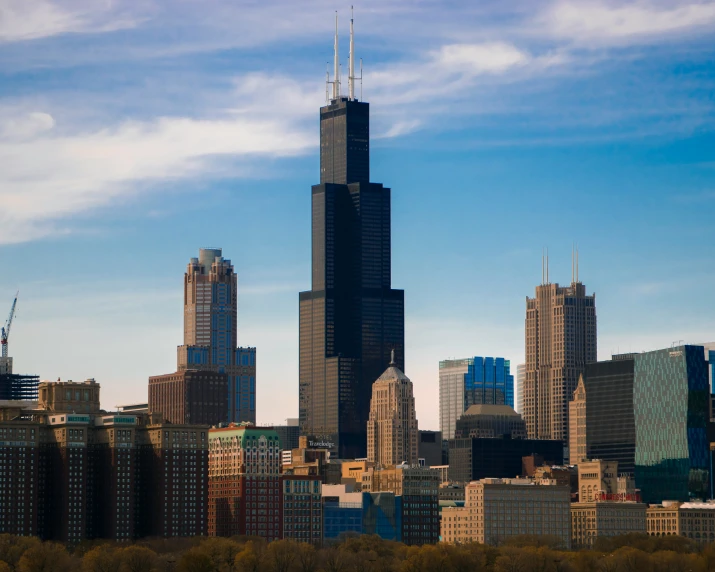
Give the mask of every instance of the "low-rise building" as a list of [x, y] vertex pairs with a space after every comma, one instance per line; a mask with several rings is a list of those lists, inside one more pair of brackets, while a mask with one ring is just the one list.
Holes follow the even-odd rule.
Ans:
[[341, 485], [324, 485], [322, 489], [323, 511], [323, 534], [324, 542], [330, 542], [337, 541], [342, 535], [352, 533], [363, 534], [363, 496], [361, 492], [356, 492], [353, 485], [347, 484]]
[[362, 489], [363, 493], [391, 492], [398, 498], [401, 511], [401, 541], [409, 545], [433, 544], [439, 542], [439, 472], [429, 468], [401, 465], [396, 467], [386, 468], [371, 468], [362, 475]]
[[633, 502], [585, 502], [571, 503], [571, 524], [572, 548], [576, 549], [591, 548], [598, 537], [617, 536], [632, 533], [646, 533], [646, 504]]
[[680, 535], [690, 539], [701, 545], [715, 542], [715, 502], [711, 501], [705, 502], [688, 502], [664, 501], [658, 505], [650, 505], [647, 510], [647, 533], [652, 536], [659, 536]]
[[477, 542], [494, 545], [499, 545], [511, 536], [524, 535], [551, 535], [560, 539], [564, 548], [569, 548], [571, 543], [570, 528], [570, 487], [557, 484], [553, 481], [544, 481], [538, 485], [531, 479], [518, 479], [484, 479], [469, 483], [465, 489], [465, 508], [446, 508], [442, 510], [441, 536], [445, 542]]

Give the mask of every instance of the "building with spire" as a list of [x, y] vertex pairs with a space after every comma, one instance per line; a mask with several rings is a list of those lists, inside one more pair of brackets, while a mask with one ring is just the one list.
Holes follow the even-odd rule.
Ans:
[[256, 362], [255, 347], [237, 347], [237, 276], [231, 261], [223, 258], [221, 248], [200, 248], [198, 258], [191, 258], [184, 277], [184, 344], [177, 348], [177, 372], [149, 378], [149, 407], [151, 411], [163, 413], [166, 419], [175, 423], [203, 423], [212, 425], [224, 422], [256, 422]]
[[573, 252], [572, 283], [565, 287], [550, 283], [548, 273], [548, 255], [544, 258], [542, 268], [542, 284], [537, 286], [534, 298], [526, 298], [525, 342], [526, 364], [525, 370], [523, 415], [530, 439], [553, 439], [562, 441], [568, 447], [568, 405], [587, 363], [595, 362], [597, 358], [597, 337], [595, 295], [587, 295], [585, 285], [578, 279], [578, 252]]
[[419, 434], [413, 392], [413, 385], [409, 378], [395, 365], [394, 356], [387, 370], [373, 383], [369, 420], [367, 424], [367, 459], [379, 467], [388, 467], [405, 463], [413, 466], [418, 463], [418, 440]]
[[355, 96], [354, 43], [351, 24], [351, 45], [347, 96], [341, 94], [336, 20], [334, 77], [326, 82], [326, 105], [320, 109], [320, 184], [312, 186], [312, 289], [299, 294], [300, 315], [299, 344], [299, 415], [302, 434], [333, 443], [332, 454], [342, 458], [366, 457], [365, 429], [368, 419], [373, 380], [379, 378], [394, 349], [396, 366], [404, 371], [404, 292], [391, 287], [391, 190], [370, 180], [369, 143], [369, 105]]

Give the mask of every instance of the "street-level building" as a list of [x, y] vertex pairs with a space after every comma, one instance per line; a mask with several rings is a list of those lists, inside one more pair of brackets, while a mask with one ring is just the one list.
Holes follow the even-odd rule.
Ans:
[[646, 534], [646, 504], [634, 502], [580, 502], [571, 504], [571, 519], [572, 549], [579, 549], [591, 548], [598, 537], [618, 536], [633, 533]]
[[559, 538], [564, 548], [569, 548], [571, 543], [570, 528], [570, 487], [544, 482], [538, 485], [532, 479], [497, 479], [489, 478], [469, 483], [465, 489], [465, 501], [464, 510], [457, 508], [443, 508], [441, 530], [442, 538], [452, 542], [477, 542], [494, 545], [501, 545], [509, 537], [521, 535], [549, 535]]

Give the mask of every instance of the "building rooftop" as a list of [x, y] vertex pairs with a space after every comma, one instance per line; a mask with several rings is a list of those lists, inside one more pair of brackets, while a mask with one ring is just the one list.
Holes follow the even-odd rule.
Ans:
[[503, 416], [520, 417], [520, 415], [511, 407], [507, 405], [477, 404], [469, 407], [463, 415], [480, 415]]

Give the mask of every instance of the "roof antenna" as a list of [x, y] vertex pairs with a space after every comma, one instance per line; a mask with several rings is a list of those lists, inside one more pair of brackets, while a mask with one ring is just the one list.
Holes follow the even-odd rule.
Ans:
[[576, 244], [572, 243], [572, 284], [575, 283], [575, 245]]
[[545, 267], [546, 269], [545, 256], [545, 247], [542, 247], [542, 283], [541, 281], [542, 286], [545, 285], [546, 281], [546, 272]]
[[579, 251], [577, 246], [576, 249], [576, 282], [579, 282]]
[[349, 99], [352, 100], [354, 99], [354, 82], [355, 78], [354, 61], [354, 29], [353, 6], [351, 6], [350, 33], [349, 65], [348, 76], [348, 83]]
[[549, 263], [548, 246], [546, 249], [546, 283], [549, 284]]
[[335, 32], [334, 55], [334, 70], [333, 93], [333, 99], [335, 100], [339, 99], [340, 95], [340, 79], [339, 56], [339, 47], [338, 24], [338, 13], [336, 10], [335, 17]]
[[330, 100], [329, 89], [330, 84], [331, 86], [329, 67], [329, 62], [326, 62], [326, 78], [325, 93], [326, 105], [328, 105]]

